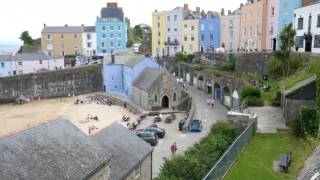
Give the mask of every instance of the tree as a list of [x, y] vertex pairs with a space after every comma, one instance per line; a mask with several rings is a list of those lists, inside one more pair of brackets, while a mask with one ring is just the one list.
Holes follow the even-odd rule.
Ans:
[[291, 50], [294, 46], [294, 38], [296, 34], [296, 32], [293, 28], [292, 30], [292, 24], [290, 24], [284, 28], [280, 35], [280, 42], [281, 40], [280, 50], [275, 52], [274, 56], [278, 59], [279, 66], [282, 67], [282, 72], [283, 78], [286, 77], [288, 77], [290, 72], [290, 58]]
[[26, 45], [33, 46], [34, 44], [34, 39], [30, 36], [28, 31], [24, 31], [24, 33], [23, 31], [20, 37], [20, 38], [23, 42], [25, 46]]
[[136, 25], [133, 30], [134, 38], [136, 41], [141, 41], [143, 38], [143, 29], [138, 25]]

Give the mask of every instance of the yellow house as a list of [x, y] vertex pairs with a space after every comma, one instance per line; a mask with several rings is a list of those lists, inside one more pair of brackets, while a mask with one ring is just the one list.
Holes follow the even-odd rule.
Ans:
[[197, 19], [185, 19], [187, 20], [182, 20], [181, 24], [182, 32], [181, 40], [182, 50], [184, 52], [191, 54], [199, 51], [199, 41], [198, 37], [199, 29], [199, 20]]
[[152, 52], [153, 56], [155, 56], [160, 55], [158, 56], [164, 55], [164, 51], [166, 38], [166, 12], [164, 11], [159, 12], [156, 10], [152, 15]]
[[41, 51], [50, 55], [73, 55], [82, 54], [83, 52], [83, 42], [82, 40], [83, 26], [50, 26], [50, 27], [45, 25], [41, 33]]

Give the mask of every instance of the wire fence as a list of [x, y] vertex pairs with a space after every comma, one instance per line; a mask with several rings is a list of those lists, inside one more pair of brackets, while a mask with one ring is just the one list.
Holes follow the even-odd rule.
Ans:
[[255, 119], [254, 121], [250, 122], [250, 123], [247, 127], [238, 137], [233, 143], [226, 151], [209, 172], [203, 179], [204, 180], [219, 180], [223, 179], [226, 174], [240, 154], [244, 147], [249, 143], [251, 139], [254, 135], [256, 131], [256, 126], [257, 124]]

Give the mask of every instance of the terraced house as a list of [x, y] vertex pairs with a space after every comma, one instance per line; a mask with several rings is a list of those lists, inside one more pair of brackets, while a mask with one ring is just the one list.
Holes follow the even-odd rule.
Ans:
[[166, 35], [166, 12], [164, 11], [159, 12], [156, 10], [155, 10], [152, 15], [152, 55], [155, 56], [160, 56], [160, 55], [164, 56], [165, 47]]
[[198, 41], [199, 33], [199, 20], [194, 17], [194, 16], [190, 14], [186, 19], [181, 22], [182, 26], [182, 40], [181, 38], [182, 51], [186, 53], [194, 53], [199, 51], [199, 39]]
[[84, 26], [67, 26], [69, 25], [61, 26], [46, 26], [46, 24], [45, 23], [42, 31], [41, 34], [41, 51], [49, 55], [78, 55], [83, 53], [83, 42], [82, 38], [83, 34]]
[[240, 47], [239, 43], [240, 39], [240, 9], [238, 9], [232, 12], [230, 11], [229, 10], [227, 15], [224, 14], [224, 12], [221, 12], [221, 44], [225, 46], [226, 51], [231, 52], [237, 52]]
[[109, 54], [113, 52], [120, 52], [125, 51], [127, 50], [126, 46], [127, 38], [127, 23], [125, 22], [124, 15], [122, 8], [118, 7], [117, 3], [107, 3], [107, 7], [102, 8], [100, 13], [100, 17], [97, 17], [96, 24], [97, 46], [97, 53], [100, 55]]
[[219, 48], [221, 44], [220, 39], [220, 24], [221, 22], [220, 17], [218, 12], [214, 12], [210, 11], [206, 13], [202, 10], [201, 17], [199, 20], [199, 51], [202, 53], [213, 52], [215, 48]]

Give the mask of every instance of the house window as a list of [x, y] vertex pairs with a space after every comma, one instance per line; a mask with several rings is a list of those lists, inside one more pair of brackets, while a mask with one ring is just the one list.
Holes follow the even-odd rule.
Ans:
[[118, 39], [121, 39], [122, 36], [120, 32], [118, 35]]
[[296, 47], [301, 48], [303, 48], [304, 40], [304, 36], [296, 36]]
[[184, 41], [188, 41], [186, 40], [188, 39], [186, 35], [184, 38]]
[[275, 14], [275, 7], [271, 7], [271, 15], [274, 16]]
[[42, 64], [43, 63], [42, 60], [39, 60], [39, 64]]
[[113, 31], [114, 29], [114, 27], [112, 26], [110, 26], [110, 30]]
[[110, 37], [112, 40], [114, 37], [114, 36], [111, 32]]
[[204, 34], [201, 34], [201, 41], [203, 42], [205, 38]]
[[5, 67], [5, 66], [4, 62], [1, 62], [1, 67]]
[[178, 17], [177, 15], [174, 15], [174, 20], [176, 21]]
[[320, 15], [318, 15], [317, 20], [317, 27], [320, 27]]
[[158, 32], [158, 36], [161, 36], [161, 34], [162, 33]]
[[202, 23], [200, 29], [201, 27], [201, 31], [204, 31], [205, 27], [204, 23], [203, 25]]
[[74, 34], [74, 39], [77, 39], [77, 34]]
[[174, 31], [177, 32], [177, 28], [174, 28]]
[[157, 102], [157, 95], [154, 96], [154, 101]]
[[134, 168], [134, 172], [135, 178], [139, 178], [141, 174], [141, 165], [140, 164]]
[[113, 47], [114, 45], [113, 41], [110, 41], [110, 46]]
[[213, 34], [210, 34], [210, 40], [212, 43], [213, 39]]
[[288, 14], [288, 3], [287, 1], [284, 5], [284, 9], [283, 7], [284, 13], [285, 15]]
[[118, 25], [118, 31], [122, 30], [121, 29], [120, 25], [119, 27]]
[[167, 31], [170, 32], [170, 28], [168, 28]]
[[160, 41], [158, 41], [158, 45], [160, 45]]
[[87, 43], [87, 48], [91, 48], [91, 43], [89, 43], [91, 42]]
[[87, 40], [90, 40], [91, 38], [91, 36], [88, 32], [87, 36]]
[[104, 26], [102, 26], [102, 30], [105, 31], [106, 29], [106, 27]]
[[176, 93], [174, 93], [173, 96], [173, 101], [176, 101]]
[[320, 48], [320, 35], [315, 35], [314, 46], [316, 48]]
[[167, 21], [170, 21], [170, 16], [167, 16]]
[[103, 48], [105, 47], [105, 43], [103, 41], [101, 44], [102, 49]]
[[187, 27], [187, 24], [184, 24], [184, 28], [187, 29], [188, 25]]
[[158, 28], [160, 28], [160, 23], [157, 23]]
[[64, 34], [61, 34], [61, 39], [64, 39]]
[[118, 47], [121, 47], [121, 41], [118, 41]]
[[21, 66], [23, 65], [22, 61], [18, 61], [18, 65]]
[[191, 39], [191, 41], [194, 41], [194, 36], [192, 36]]
[[298, 18], [298, 30], [302, 30], [303, 28], [303, 18], [301, 17], [302, 18]]
[[114, 80], [114, 76], [112, 76], [112, 80]]
[[194, 29], [195, 29], [193, 24], [191, 27], [192, 32]]
[[47, 34], [47, 40], [51, 40], [51, 34]]

